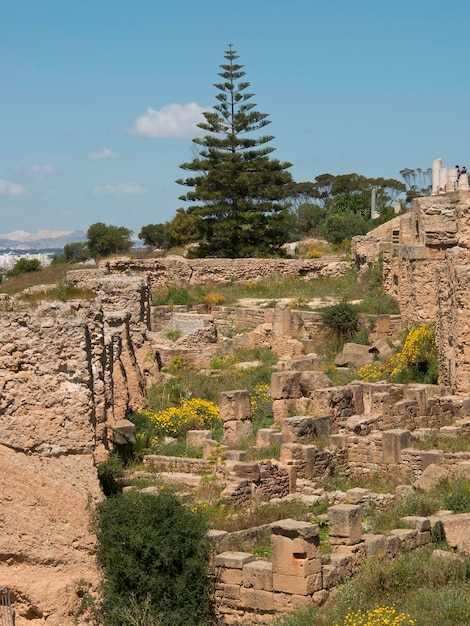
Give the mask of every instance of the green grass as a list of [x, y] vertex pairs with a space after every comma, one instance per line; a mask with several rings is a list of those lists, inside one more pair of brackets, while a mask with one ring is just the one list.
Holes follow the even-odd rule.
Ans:
[[86, 266], [82, 265], [76, 265], [65, 264], [61, 265], [52, 265], [35, 272], [20, 274], [11, 278], [0, 284], [0, 293], [4, 293], [13, 295], [27, 288], [43, 284], [59, 284], [63, 282], [67, 271], [74, 269], [96, 269], [95, 265]]
[[210, 504], [203, 504], [198, 507], [206, 520], [210, 528], [232, 532], [243, 530], [260, 526], [284, 519], [289, 518], [308, 521], [312, 518], [312, 514], [311, 507], [300, 501], [285, 501], [273, 504], [269, 503], [256, 504], [249, 507], [234, 507], [226, 503], [221, 502], [217, 502]]
[[470, 435], [462, 434], [456, 436], [452, 436], [441, 434], [437, 431], [429, 434], [422, 440], [416, 440], [412, 443], [414, 448], [422, 450], [439, 449], [445, 452], [470, 452]]
[[[204, 304], [204, 298], [209, 294], [219, 294], [223, 299], [224, 306], [235, 306], [241, 298], [249, 298], [264, 302], [287, 298], [304, 304], [312, 299], [323, 298], [334, 298], [344, 301], [359, 299], [368, 293], [366, 281], [357, 281], [357, 270], [351, 269], [342, 276], [338, 277], [318, 277], [307, 279], [297, 277], [278, 275], [272, 275], [255, 282], [234, 282], [229, 285], [210, 285], [190, 287], [171, 287], [159, 289], [153, 292], [153, 305], [191, 305]], [[369, 313], [374, 307], [372, 302], [375, 296], [370, 294], [367, 307]]]

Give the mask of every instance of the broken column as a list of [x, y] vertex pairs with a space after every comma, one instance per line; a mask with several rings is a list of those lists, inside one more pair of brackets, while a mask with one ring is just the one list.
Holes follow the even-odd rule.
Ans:
[[253, 435], [253, 431], [251, 417], [251, 410], [249, 393], [245, 390], [232, 391], [222, 392], [219, 397], [220, 415], [224, 428], [223, 443], [227, 445], [235, 445], [244, 439]]

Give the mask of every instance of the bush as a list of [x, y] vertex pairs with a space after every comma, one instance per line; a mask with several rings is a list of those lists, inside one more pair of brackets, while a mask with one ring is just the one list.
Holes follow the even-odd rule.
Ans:
[[139, 611], [146, 614], [147, 623], [165, 626], [197, 626], [207, 623], [209, 604], [208, 556], [209, 550], [206, 525], [202, 516], [189, 510], [171, 493], [163, 492], [156, 496], [133, 491], [107, 499], [98, 505], [97, 514], [98, 561], [103, 570], [101, 623], [105, 626], [130, 626], [136, 623], [129, 613], [129, 607], [134, 606], [134, 614]]
[[199, 398], [192, 398], [184, 401], [179, 407], [171, 407], [157, 412], [141, 411], [148, 416], [155, 426], [155, 438], [162, 438], [166, 436], [179, 437], [184, 437], [188, 430], [213, 429], [220, 423], [220, 409], [216, 404], [210, 401]]
[[7, 276], [11, 277], [15, 276], [19, 274], [35, 272], [39, 271], [41, 268], [40, 260], [36, 259], [28, 259], [21, 257], [15, 264], [11, 270], [7, 272]]
[[322, 320], [323, 324], [332, 329], [340, 335], [344, 337], [352, 334], [357, 329], [359, 317], [356, 308], [352, 305], [345, 302], [325, 308], [322, 313]]
[[110, 496], [122, 492], [122, 487], [117, 479], [122, 478], [124, 474], [123, 465], [118, 455], [116, 454], [111, 454], [107, 460], [98, 465], [98, 477], [105, 496]]

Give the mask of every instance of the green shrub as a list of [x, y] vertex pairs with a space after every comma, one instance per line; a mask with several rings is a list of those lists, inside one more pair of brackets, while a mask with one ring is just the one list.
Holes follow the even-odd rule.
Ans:
[[41, 267], [40, 261], [37, 259], [27, 259], [22, 257], [15, 263], [12, 269], [7, 272], [7, 276], [12, 277], [24, 273], [30, 273], [40, 271]]
[[98, 505], [97, 514], [98, 561], [103, 571], [102, 598], [102, 625], [107, 626], [130, 626], [135, 623], [126, 613], [132, 604], [141, 611], [147, 613], [148, 623], [157, 623], [163, 626], [199, 626], [207, 623], [209, 604], [208, 556], [209, 548], [206, 525], [201, 515], [194, 513], [186, 507], [171, 493], [163, 492], [156, 496], [131, 491], [106, 500]]
[[119, 482], [118, 479], [123, 477], [124, 473], [122, 462], [117, 454], [111, 454], [107, 460], [99, 464], [97, 469], [98, 471], [98, 477], [105, 496], [111, 496], [122, 492], [122, 487]]
[[357, 310], [353, 305], [343, 302], [323, 309], [322, 314], [322, 320], [323, 324], [332, 329], [340, 335], [344, 337], [352, 334], [357, 329], [359, 317], [358, 316]]
[[158, 290], [153, 293], [153, 305], [157, 306], [168, 305], [191, 305], [195, 303], [195, 299], [187, 288], [174, 285], [172, 285], [167, 288]]

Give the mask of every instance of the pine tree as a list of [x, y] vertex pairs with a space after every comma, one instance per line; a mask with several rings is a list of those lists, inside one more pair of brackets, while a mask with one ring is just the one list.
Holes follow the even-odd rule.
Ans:
[[254, 95], [245, 91], [251, 84], [242, 80], [245, 75], [244, 66], [237, 63], [238, 56], [231, 43], [224, 56], [228, 63], [220, 65], [222, 71], [218, 74], [223, 81], [214, 85], [219, 91], [216, 96], [217, 102], [213, 110], [204, 113], [205, 121], [197, 125], [208, 133], [204, 137], [192, 139], [198, 150], [198, 155], [192, 162], [181, 164], [181, 168], [195, 173], [192, 177], [177, 180], [180, 184], [195, 188], [179, 198], [184, 201], [200, 203], [189, 207], [187, 212], [201, 217], [204, 239], [196, 252], [201, 256], [230, 257], [266, 256], [278, 253], [287, 236], [288, 228], [288, 217], [285, 199], [288, 193], [288, 185], [292, 180], [287, 170], [291, 164], [272, 159], [269, 155], [275, 149], [266, 145], [275, 137], [255, 133], [270, 123], [267, 114], [255, 111], [256, 104], [249, 102]]

